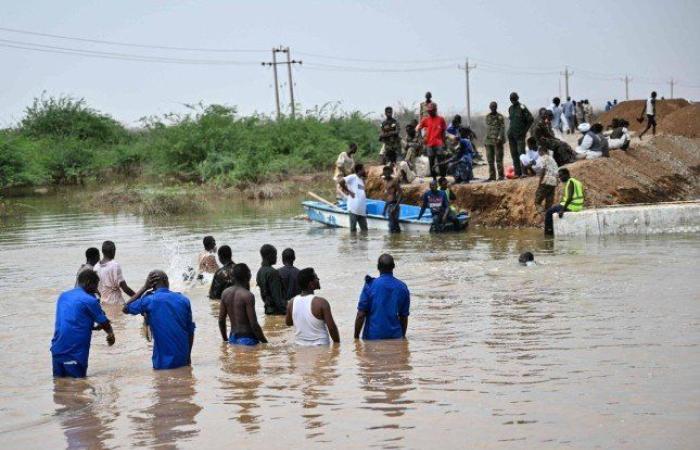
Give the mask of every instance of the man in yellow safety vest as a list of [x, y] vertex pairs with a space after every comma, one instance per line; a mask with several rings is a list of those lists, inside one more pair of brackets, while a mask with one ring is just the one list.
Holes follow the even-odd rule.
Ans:
[[578, 180], [570, 176], [570, 171], [566, 168], [561, 168], [558, 173], [559, 178], [564, 185], [562, 201], [559, 205], [554, 205], [547, 210], [545, 216], [545, 235], [554, 235], [553, 224], [553, 216], [556, 212], [561, 219], [565, 211], [572, 212], [577, 212], [582, 210], [584, 205], [584, 188], [582, 183]]

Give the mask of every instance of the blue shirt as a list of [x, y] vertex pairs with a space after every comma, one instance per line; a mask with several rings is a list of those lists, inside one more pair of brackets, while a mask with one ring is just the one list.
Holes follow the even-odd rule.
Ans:
[[405, 283], [397, 279], [391, 274], [381, 274], [378, 278], [366, 277], [364, 287], [358, 305], [358, 310], [367, 313], [362, 337], [366, 340], [381, 339], [395, 339], [403, 337], [403, 331], [398, 317], [409, 317], [410, 299], [409, 291]]
[[426, 209], [430, 209], [433, 216], [439, 215], [442, 212], [449, 207], [449, 201], [446, 192], [439, 190], [435, 192], [428, 190], [423, 194], [422, 201], [421, 212], [418, 214], [421, 215]]
[[148, 319], [153, 338], [153, 346], [152, 363], [154, 369], [172, 369], [190, 364], [190, 337], [194, 335], [195, 324], [192, 320], [192, 313], [189, 299], [182, 294], [173, 292], [166, 288], [161, 288], [127, 305], [126, 312], [133, 315], [148, 313]]
[[87, 368], [91, 340], [93, 323], [105, 324], [108, 320], [96, 297], [87, 293], [82, 287], [78, 287], [62, 293], [57, 300], [56, 309], [55, 330], [50, 351], [53, 357], [65, 360], [75, 360]]

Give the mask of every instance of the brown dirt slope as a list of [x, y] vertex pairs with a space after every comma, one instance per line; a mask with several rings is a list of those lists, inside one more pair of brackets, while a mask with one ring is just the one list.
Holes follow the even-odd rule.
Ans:
[[[679, 136], [666, 136], [662, 135], [642, 143], [634, 142], [633, 147], [626, 152], [617, 150], [611, 152], [611, 157], [577, 162], [568, 166], [573, 176], [582, 181], [585, 188], [585, 204], [587, 208], [616, 204], [644, 203], [692, 199], [700, 197], [700, 139], [690, 139]], [[478, 182], [454, 187], [457, 197], [456, 206], [472, 213], [472, 223], [487, 226], [539, 226], [543, 218], [538, 214], [534, 204], [534, 197], [537, 186], [537, 178], [532, 178], [485, 183]], [[372, 167], [366, 185], [368, 196], [372, 198], [382, 198], [381, 167]], [[421, 196], [428, 187], [427, 183], [404, 185], [405, 203], [418, 204]], [[561, 184], [556, 191], [556, 201], [561, 198]]]
[[[630, 124], [630, 131], [640, 132], [645, 128], [646, 122], [640, 123], [636, 120], [644, 108], [646, 100], [632, 100], [619, 103], [612, 111], [605, 112], [598, 117], [597, 121], [606, 126], [610, 125], [613, 118], [622, 118], [627, 120]], [[657, 114], [657, 124], [661, 124], [666, 116], [676, 111], [689, 105], [689, 101], [682, 99], [674, 99], [672, 100], [657, 100], [656, 106]], [[656, 131], [664, 131], [663, 127], [659, 126]]]
[[690, 138], [700, 138], [700, 104], [696, 103], [677, 110], [669, 114], [659, 123], [659, 127], [664, 133], [683, 136]]

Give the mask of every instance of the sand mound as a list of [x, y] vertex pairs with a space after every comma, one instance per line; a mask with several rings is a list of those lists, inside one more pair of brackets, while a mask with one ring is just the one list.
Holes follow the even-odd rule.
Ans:
[[659, 129], [665, 133], [683, 136], [690, 138], [700, 138], [700, 104], [696, 103], [677, 110], [669, 114], [659, 123]]
[[[630, 131], [642, 132], [647, 122], [639, 123], [635, 120], [639, 117], [645, 106], [645, 100], [633, 100], [619, 103], [613, 110], [604, 113], [599, 116], [597, 120], [606, 127], [611, 124], [613, 118], [622, 118], [630, 122]], [[671, 100], [657, 100], [656, 106], [657, 114], [657, 124], [660, 124], [663, 119], [668, 115], [676, 111], [689, 105], [689, 101], [682, 99], [675, 99]], [[663, 128], [658, 127], [656, 131], [663, 131]]]
[[[586, 208], [617, 204], [647, 203], [693, 199], [700, 197], [700, 139], [690, 139], [679, 136], [661, 135], [641, 143], [635, 141], [632, 148], [626, 152], [619, 150], [612, 151], [610, 158], [581, 161], [567, 166], [574, 177], [582, 181], [585, 187], [585, 204]], [[532, 178], [486, 183], [479, 182], [453, 187], [457, 196], [456, 206], [472, 213], [472, 223], [487, 226], [539, 226], [543, 220], [533, 203], [538, 180]], [[368, 196], [372, 198], [383, 198], [383, 184], [380, 178], [382, 167], [371, 167], [366, 186]], [[422, 195], [428, 188], [428, 183], [404, 185], [405, 203], [418, 204]], [[561, 184], [557, 189], [555, 200], [561, 199]]]

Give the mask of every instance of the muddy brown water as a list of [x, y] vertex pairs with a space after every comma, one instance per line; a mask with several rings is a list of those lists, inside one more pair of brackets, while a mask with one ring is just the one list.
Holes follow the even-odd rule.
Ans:
[[[296, 198], [266, 203], [222, 205], [220, 214], [160, 219], [89, 213], [72, 208], [59, 197], [23, 200], [24, 216], [3, 220], [0, 235], [0, 438], [2, 449], [59, 448], [437, 448], [697, 448], [700, 437], [700, 240], [697, 235], [557, 241], [545, 241], [538, 230], [471, 230], [462, 235], [389, 235], [380, 231], [352, 238], [346, 230], [323, 228], [291, 218], [301, 212]], [[109, 238], [117, 242], [117, 256], [129, 285], [137, 287], [151, 268], [163, 268], [174, 281], [199, 250], [202, 235], [210, 233], [233, 248], [235, 261], [248, 263], [255, 271], [259, 265], [258, 248], [265, 243], [296, 248], [299, 267], [315, 266], [341, 331], [341, 346], [310, 349], [293, 346], [293, 333], [280, 318], [264, 318], [258, 301], [258, 315], [271, 344], [251, 349], [222, 345], [217, 327], [216, 305], [206, 298], [207, 286], [188, 287], [183, 291], [191, 300], [197, 328], [191, 368], [156, 372], [151, 369], [150, 346], [140, 334], [140, 320], [109, 309], [118, 341], [108, 348], [101, 333], [94, 334], [87, 379], [53, 381], [49, 351], [57, 294], [71, 287], [85, 248]], [[396, 275], [408, 283], [412, 294], [408, 341], [354, 342], [352, 330], [357, 299], [365, 273], [373, 274], [378, 254], [390, 251], [397, 259]], [[540, 264], [529, 269], [517, 266], [517, 253], [533, 249]]]

